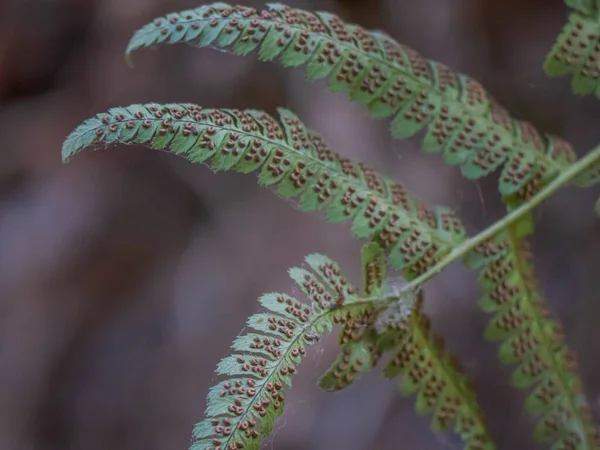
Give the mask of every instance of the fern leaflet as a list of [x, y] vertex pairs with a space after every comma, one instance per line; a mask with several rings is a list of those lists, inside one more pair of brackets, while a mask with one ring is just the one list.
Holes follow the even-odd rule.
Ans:
[[392, 343], [388, 335], [386, 346], [393, 348], [393, 357], [385, 369], [386, 376], [392, 378], [400, 375], [400, 390], [403, 395], [416, 394], [416, 411], [420, 414], [432, 413], [433, 417], [432, 431], [440, 431], [453, 428], [456, 433], [460, 435], [465, 444], [465, 450], [495, 450], [494, 443], [488, 432], [483, 413], [479, 406], [473, 390], [463, 373], [456, 359], [444, 350], [444, 341], [431, 330], [430, 321], [423, 313], [419, 302], [404, 321], [395, 327], [396, 332]]
[[217, 368], [218, 374], [228, 376], [210, 390], [207, 400], [206, 419], [197, 424], [193, 432], [194, 443], [191, 450], [224, 449], [258, 449], [261, 438], [268, 435], [272, 430], [275, 419], [280, 416], [283, 410], [285, 388], [291, 385], [291, 379], [305, 352], [305, 346], [316, 342], [323, 333], [331, 330], [337, 320], [350, 312], [360, 316], [371, 314], [375, 303], [372, 299], [361, 297], [340, 272], [339, 267], [325, 256], [314, 254], [306, 257], [307, 268], [290, 268], [290, 276], [310, 299], [311, 304], [304, 304], [284, 294], [265, 294], [258, 300], [267, 311], [250, 317], [247, 326], [255, 331], [239, 336], [232, 345], [234, 353], [220, 362]]
[[[393, 352], [393, 358], [384, 370], [389, 379], [401, 375], [400, 390], [405, 396], [417, 392], [416, 411], [420, 414], [433, 413], [432, 430], [441, 431], [454, 427], [465, 443], [465, 450], [492, 450], [496, 447], [488, 433], [484, 418], [474, 393], [462, 373], [456, 360], [444, 350], [443, 340], [432, 332], [429, 321], [421, 310], [422, 294], [411, 293], [416, 297], [413, 303], [410, 298], [399, 298], [385, 309], [377, 311], [374, 315], [364, 316], [359, 328], [354, 320], [350, 327], [345, 321], [340, 336], [341, 352], [332, 366], [320, 380], [320, 388], [332, 391], [344, 389], [377, 364], [385, 352]], [[384, 296], [385, 264], [381, 251], [375, 243], [369, 243], [363, 249], [363, 289], [366, 294]]]
[[127, 56], [137, 49], [161, 43], [188, 43], [202, 47], [231, 48], [235, 54], [245, 55], [257, 49], [260, 60], [279, 60], [286, 66], [305, 66], [308, 79], [328, 78], [332, 92], [348, 92], [353, 100], [367, 107], [374, 117], [394, 117], [391, 127], [394, 138], [407, 138], [426, 128], [423, 146], [427, 153], [443, 153], [446, 163], [461, 165], [463, 176], [472, 179], [479, 178], [503, 166], [499, 189], [504, 196], [522, 192], [525, 198], [575, 160], [571, 145], [558, 138], [540, 134], [530, 123], [513, 119], [476, 81], [464, 75], [456, 74], [442, 64], [424, 59], [414, 50], [398, 43], [382, 32], [370, 32], [357, 25], [344, 23], [340, 18], [325, 12], [312, 13], [275, 3], [260, 12], [252, 8], [219, 2], [156, 19], [137, 31], [128, 45]]
[[363, 374], [368, 372], [376, 365], [377, 357], [374, 351], [374, 344], [371, 339], [361, 339], [343, 345], [341, 351], [329, 370], [322, 376], [319, 382], [320, 388], [326, 391], [340, 391], [359, 379]]
[[593, 94], [600, 97], [600, 24], [597, 12], [590, 12], [590, 15], [584, 15], [575, 11], [570, 16], [553, 47], [547, 56], [544, 65], [545, 72], [550, 76], [556, 77], [568, 74], [573, 74], [572, 85], [573, 91], [577, 94]]
[[63, 144], [63, 159], [67, 159], [80, 150], [90, 145], [123, 143], [128, 144], [142, 144], [155, 149], [169, 149], [174, 153], [185, 155], [193, 162], [207, 162], [216, 170], [234, 170], [245, 173], [260, 170], [259, 183], [263, 185], [278, 185], [278, 193], [285, 198], [299, 198], [300, 209], [307, 211], [325, 210], [327, 220], [334, 222], [352, 221], [352, 233], [358, 237], [375, 237], [389, 252], [391, 262], [396, 268], [419, 274], [451, 251], [453, 246], [464, 239], [465, 232], [459, 220], [442, 206], [432, 209], [412, 197], [403, 186], [363, 165], [344, 158], [333, 152], [319, 135], [306, 129], [296, 116], [287, 110], [279, 109], [280, 122], [263, 112], [251, 110], [244, 111], [203, 109], [199, 106], [172, 104], [168, 105], [146, 104], [113, 109], [88, 120], [72, 132]]
[[588, 167], [574, 178], [573, 183], [580, 187], [589, 187], [594, 185], [600, 182], [600, 162], [596, 162]]
[[512, 377], [513, 385], [520, 388], [535, 386], [525, 403], [525, 410], [541, 418], [534, 432], [536, 440], [552, 443], [554, 448], [585, 450], [600, 448], [600, 436], [594, 427], [576, 370], [575, 356], [566, 346], [560, 325], [551, 319], [545, 308], [535, 280], [530, 252], [524, 237], [534, 231], [530, 215], [522, 221], [510, 226], [491, 241], [480, 247], [475, 253], [470, 255], [469, 265], [474, 268], [481, 267], [480, 285], [484, 293], [481, 303], [482, 310], [496, 314], [486, 332], [486, 339], [503, 340], [499, 352], [499, 359], [506, 364], [519, 363]]
[[[376, 346], [378, 335], [373, 327], [374, 321], [381, 311], [377, 311], [374, 315], [358, 317], [350, 313], [339, 320], [342, 325], [339, 337], [340, 353], [330, 368], [320, 379], [319, 386], [325, 391], [336, 391], [344, 389], [374, 367], [382, 353]], [[375, 298], [384, 298], [382, 286], [386, 277], [386, 262], [384, 254], [380, 246], [375, 242], [369, 242], [362, 247], [362, 261], [363, 295]]]

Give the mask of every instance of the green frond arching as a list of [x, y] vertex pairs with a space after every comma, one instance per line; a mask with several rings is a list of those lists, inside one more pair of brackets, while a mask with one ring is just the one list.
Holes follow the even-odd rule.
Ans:
[[430, 208], [411, 196], [403, 186], [363, 165], [340, 156], [332, 151], [320, 136], [305, 128], [296, 116], [288, 110], [279, 109], [279, 121], [261, 111], [220, 110], [206, 109], [190, 104], [145, 104], [112, 109], [87, 120], [72, 132], [63, 144], [63, 158], [66, 160], [85, 147], [116, 144], [140, 144], [156, 149], [168, 149], [173, 153], [184, 155], [192, 162], [207, 162], [214, 170], [233, 170], [244, 173], [259, 171], [259, 183], [263, 185], [277, 185], [281, 197], [298, 199], [300, 209], [306, 211], [324, 210], [327, 219], [332, 222], [352, 221], [351, 230], [356, 237], [374, 237], [385, 247], [392, 265], [409, 273], [421, 273], [451, 251], [452, 247], [464, 239], [465, 232], [459, 220], [448, 210], [442, 207]]
[[464, 75], [455, 73], [442, 64], [424, 59], [414, 50], [398, 43], [382, 32], [370, 32], [357, 25], [344, 23], [340, 18], [325, 12], [312, 13], [275, 3], [268, 5], [265, 11], [219, 2], [156, 19], [136, 32], [129, 43], [127, 55], [137, 49], [163, 43], [167, 44], [183, 42], [202, 47], [227, 48], [242, 56], [256, 50], [261, 60], [277, 60], [289, 67], [304, 66], [308, 79], [327, 79], [332, 92], [347, 92], [354, 101], [365, 106], [374, 117], [393, 117], [391, 131], [395, 138], [407, 138], [426, 128], [423, 147], [427, 153], [442, 153], [447, 163], [460, 165], [464, 176], [471, 179], [479, 178], [503, 166], [499, 189], [504, 196], [524, 190], [531, 183], [536, 184], [525, 191], [531, 191], [554, 177], [576, 159], [571, 146], [561, 139], [538, 132], [530, 123], [514, 119], [484, 89], [478, 82]]
[[290, 275], [310, 300], [309, 304], [301, 302], [287, 295], [274, 293], [263, 295], [259, 300], [266, 312], [255, 314], [248, 319], [247, 325], [252, 331], [239, 336], [232, 344], [233, 354], [225, 358], [218, 364], [217, 372], [225, 378], [210, 389], [207, 399], [206, 418], [194, 427], [191, 450], [222, 449], [235, 449], [258, 450], [261, 439], [271, 433], [275, 420], [283, 413], [285, 389], [291, 386], [291, 380], [305, 353], [305, 347], [317, 341], [324, 332], [330, 331], [338, 319], [351, 312], [357, 316], [369, 315], [373, 312], [374, 300], [364, 297], [344, 278], [336, 264], [323, 255], [313, 254], [306, 258], [307, 268], [290, 268]]
[[[587, 14], [580, 12], [571, 13], [568, 21], [563, 28], [551, 50], [547, 56], [544, 65], [545, 72], [550, 76], [555, 77], [571, 74], [573, 91], [577, 94], [591, 94], [600, 97], [600, 25], [598, 12], [594, 10]], [[583, 7], [577, 11], [584, 11]]]
[[533, 231], [532, 218], [528, 215], [522, 221], [510, 226], [491, 241], [481, 246], [470, 257], [468, 264], [474, 268], [481, 267], [480, 285], [484, 293], [481, 303], [482, 310], [495, 314], [486, 332], [486, 339], [502, 341], [499, 352], [499, 359], [506, 364], [519, 364], [512, 377], [512, 384], [519, 388], [533, 388], [525, 403], [525, 410], [541, 418], [533, 434], [537, 440], [551, 443], [557, 449], [587, 450], [600, 448], [600, 437], [592, 422], [579, 378], [576, 371], [577, 366], [574, 354], [567, 348], [560, 325], [550, 317], [544, 305], [536, 283], [528, 244], [524, 238]]
[[321, 378], [319, 382], [319, 387], [326, 391], [340, 391], [359, 379], [365, 373], [370, 371], [376, 364], [376, 360], [373, 351], [373, 344], [367, 340], [363, 339], [358, 341], [346, 344], [341, 348], [340, 353], [330, 368]]
[[385, 346], [392, 349], [392, 358], [385, 369], [386, 376], [390, 378], [400, 377], [400, 392], [404, 395], [416, 394], [416, 411], [420, 414], [432, 414], [433, 418], [431, 427], [433, 431], [453, 430], [460, 435], [466, 450], [494, 450], [495, 445], [487, 430], [485, 419], [474, 392], [456, 359], [445, 350], [443, 340], [433, 332], [429, 321], [418, 303], [403, 322], [395, 326], [392, 340], [388, 334]]

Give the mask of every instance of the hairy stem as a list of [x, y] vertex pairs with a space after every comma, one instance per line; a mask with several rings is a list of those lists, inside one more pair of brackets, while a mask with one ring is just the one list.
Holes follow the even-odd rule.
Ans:
[[500, 220], [475, 236], [454, 247], [452, 251], [444, 258], [428, 270], [404, 286], [401, 292], [408, 292], [417, 288], [432, 278], [453, 262], [459, 259], [509, 226], [516, 222], [565, 185], [578, 175], [595, 163], [600, 161], [600, 146], [590, 151], [587, 155], [569, 167], [565, 169], [551, 182], [527, 202], [515, 209]]

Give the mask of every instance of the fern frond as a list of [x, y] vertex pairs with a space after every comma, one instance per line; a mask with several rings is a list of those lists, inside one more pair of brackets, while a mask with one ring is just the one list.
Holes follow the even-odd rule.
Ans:
[[486, 339], [503, 341], [499, 351], [499, 359], [506, 364], [519, 364], [512, 377], [512, 385], [521, 388], [534, 387], [525, 404], [525, 408], [528, 412], [541, 417], [534, 433], [536, 440], [552, 443], [554, 448], [565, 448], [577, 450], [600, 449], [599, 435], [592, 422], [579, 378], [577, 374], [575, 356], [566, 346], [560, 325], [549, 317], [549, 313], [545, 308], [536, 283], [528, 245], [524, 238], [533, 231], [532, 218], [528, 216], [524, 220], [509, 227], [477, 251], [478, 256], [471, 255], [470, 267], [482, 267], [480, 285], [484, 293], [481, 303], [482, 310], [496, 314], [486, 332]]
[[455, 73], [442, 64], [424, 59], [412, 48], [398, 43], [382, 32], [366, 30], [357, 25], [344, 23], [339, 17], [325, 12], [312, 13], [275, 3], [260, 12], [252, 8], [219, 2], [156, 19], [136, 32], [130, 41], [126, 52], [128, 56], [137, 49], [163, 43], [169, 44], [183, 42], [202, 47], [230, 48], [237, 55], [245, 55], [257, 49], [260, 60], [279, 60], [283, 65], [292, 67], [305, 66], [308, 79], [327, 78], [332, 92], [347, 92], [354, 101], [365, 106], [374, 117], [393, 117], [391, 131], [395, 138], [407, 138], [422, 130], [428, 130], [422, 144], [427, 153], [442, 153], [447, 164], [461, 164], [463, 176], [472, 179], [479, 178], [503, 166], [499, 189], [504, 196], [522, 191], [530, 183], [538, 184], [546, 182], [575, 160], [575, 155], [570, 145], [561, 139], [538, 132], [530, 123], [513, 119], [506, 110], [493, 99], [478, 82], [464, 75]]
[[[455, 359], [444, 350], [443, 340], [434, 334], [426, 317], [421, 311], [422, 293], [413, 293], [414, 302], [409, 298], [399, 298], [384, 309], [380, 309], [365, 317], [362, 328], [358, 330], [345, 322], [340, 335], [341, 352], [331, 367], [320, 380], [320, 387], [331, 392], [344, 389], [377, 364], [385, 352], [392, 351], [394, 356], [384, 371], [389, 378], [401, 377], [400, 391], [405, 395], [417, 392], [416, 411], [420, 414], [433, 413], [432, 431], [440, 431], [453, 427], [465, 442], [465, 448], [470, 450], [495, 449], [494, 445], [488, 433], [482, 413], [474, 393], [468, 384]], [[363, 289], [366, 295], [384, 296], [385, 265], [380, 248], [374, 242], [364, 245], [362, 253]]]
[[416, 305], [406, 319], [395, 327], [394, 338], [391, 342], [389, 332], [386, 337], [385, 348], [393, 348], [393, 357], [385, 369], [386, 376], [390, 378], [400, 377], [400, 392], [404, 395], [416, 394], [416, 411], [420, 414], [432, 413], [432, 431], [441, 431], [453, 428], [455, 432], [461, 436], [467, 450], [493, 450], [495, 445], [488, 432], [483, 413], [479, 406], [475, 395], [456, 359], [445, 351], [443, 339], [435, 334], [431, 328], [430, 321], [421, 310], [420, 305]]
[[359, 317], [371, 314], [374, 306], [374, 300], [362, 296], [344, 277], [336, 264], [323, 255], [313, 254], [306, 258], [307, 268], [290, 268], [290, 275], [312, 302], [306, 304], [284, 294], [271, 293], [262, 296], [259, 300], [266, 311], [250, 317], [246, 325], [254, 331], [239, 336], [232, 345], [234, 353], [218, 363], [217, 372], [226, 378], [210, 389], [207, 399], [206, 418], [195, 426], [193, 433], [194, 443], [191, 450], [222, 449], [258, 449], [261, 438], [266, 436], [272, 431], [274, 422], [283, 410], [285, 389], [291, 385], [291, 379], [305, 353], [305, 346], [316, 342], [323, 333], [330, 330], [339, 319], [351, 313]]
[[252, 110], [245, 111], [204, 109], [193, 104], [145, 104], [113, 109], [87, 120], [70, 134], [63, 144], [63, 159], [67, 159], [85, 147], [120, 143], [127, 144], [140, 144], [156, 149], [167, 149], [196, 163], [207, 162], [214, 170], [233, 170], [244, 173], [259, 171], [259, 183], [263, 185], [277, 185], [281, 197], [299, 199], [299, 208], [304, 211], [325, 210], [327, 219], [332, 222], [352, 221], [352, 233], [358, 237], [376, 237], [389, 253], [391, 263], [399, 269], [417, 273], [424, 271], [464, 239], [465, 232], [459, 220], [446, 208], [438, 207], [431, 209], [411, 196], [403, 186], [365, 166], [335, 154], [320, 136], [306, 128], [293, 113], [284, 109], [279, 110], [279, 121], [263, 112]]
[[[595, 185], [600, 182], [600, 161], [592, 164], [576, 176], [573, 180], [573, 184], [579, 187], [587, 188]], [[595, 207], [595, 211], [600, 215], [600, 197], [596, 203]]]
[[589, 16], [576, 12], [570, 14], [569, 18], [558, 37], [556, 42], [546, 58], [544, 65], [545, 72], [551, 77], [555, 77], [572, 74], [572, 87], [574, 92], [581, 95], [588, 94], [593, 94], [600, 97], [600, 24], [597, 12], [591, 11]]

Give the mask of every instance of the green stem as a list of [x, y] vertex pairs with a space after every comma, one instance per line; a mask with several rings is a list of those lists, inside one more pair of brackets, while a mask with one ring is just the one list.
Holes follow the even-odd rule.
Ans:
[[459, 259], [479, 245], [485, 242], [517, 221], [536, 207], [542, 202], [582, 172], [600, 159], [600, 146], [592, 150], [584, 157], [563, 171], [550, 183], [545, 187], [529, 201], [511, 212], [503, 218], [472, 238], [467, 240], [454, 248], [445, 258], [441, 260], [427, 271], [403, 287], [402, 292], [407, 292], [417, 288], [436, 275], [453, 262]]

